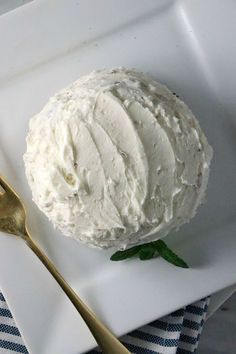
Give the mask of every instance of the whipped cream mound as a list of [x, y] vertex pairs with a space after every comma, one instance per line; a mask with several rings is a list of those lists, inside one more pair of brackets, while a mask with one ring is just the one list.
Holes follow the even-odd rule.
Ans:
[[194, 215], [197, 208], [203, 201], [207, 184], [212, 150], [195, 117], [186, 105], [165, 87], [142, 73], [122, 68], [111, 70], [96, 71], [78, 80], [51, 98], [42, 111], [30, 120], [30, 127], [27, 139], [27, 150], [24, 157], [27, 178], [36, 204], [63, 233], [91, 246], [102, 248], [116, 247], [120, 249], [162, 238], [172, 230], [189, 221]]

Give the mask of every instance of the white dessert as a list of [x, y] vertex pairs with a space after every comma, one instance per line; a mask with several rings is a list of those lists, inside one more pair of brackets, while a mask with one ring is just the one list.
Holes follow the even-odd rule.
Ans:
[[137, 244], [149, 242], [164, 237], [172, 230], [189, 221], [194, 215], [197, 208], [203, 201], [207, 184], [212, 150], [195, 117], [186, 105], [165, 87], [144, 74], [134, 71], [121, 68], [113, 70], [97, 71], [81, 78], [51, 98], [42, 111], [31, 119], [29, 133], [27, 139], [27, 151], [24, 157], [27, 178], [36, 204], [63, 233], [89, 245], [101, 248], [115, 247], [121, 249]]

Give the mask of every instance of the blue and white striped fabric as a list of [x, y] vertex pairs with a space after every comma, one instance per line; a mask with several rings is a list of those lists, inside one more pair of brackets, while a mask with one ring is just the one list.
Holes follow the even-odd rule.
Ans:
[[5, 300], [1, 292], [0, 293], [0, 352], [1, 354], [10, 353], [23, 353], [27, 354], [28, 352], [22, 340], [22, 338], [9, 309]]
[[[151, 323], [122, 337], [121, 339], [125, 346], [129, 349], [131, 353], [138, 354], [188, 354], [195, 353], [197, 348], [200, 336], [205, 319], [210, 298], [208, 297], [195, 303]], [[2, 293], [0, 293], [0, 354], [23, 353], [28, 354], [27, 349], [23, 342], [22, 338], [9, 309]], [[101, 352], [98, 350], [92, 350], [87, 354], [95, 354]]]

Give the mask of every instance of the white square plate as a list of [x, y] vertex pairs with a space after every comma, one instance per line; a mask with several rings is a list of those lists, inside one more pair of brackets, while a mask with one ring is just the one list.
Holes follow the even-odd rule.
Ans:
[[[26, 203], [29, 213], [29, 223], [32, 234], [68, 281], [107, 325], [118, 335], [122, 334], [209, 294], [236, 282], [236, 225], [235, 221], [236, 197], [236, 107], [235, 93], [236, 83], [235, 65], [236, 61], [235, 22], [236, 3], [232, 0], [194, 0], [190, 1], [152, 0], [141, 1], [131, 0], [116, 0], [46, 1], [33, 2], [0, 17], [1, 48], [0, 63], [0, 170], [16, 188]], [[117, 66], [133, 67], [149, 73], [155, 78], [166, 84], [192, 108], [214, 149], [214, 155], [206, 204], [202, 206], [194, 220], [176, 233], [168, 237], [169, 244], [192, 266], [189, 270], [176, 268], [159, 259], [143, 262], [136, 260], [119, 263], [109, 262], [110, 251], [103, 252], [87, 248], [53, 230], [52, 226], [31, 201], [31, 194], [25, 178], [22, 159], [29, 118], [40, 110], [51, 95], [82, 75], [95, 69]], [[0, 285], [14, 315], [31, 354], [76, 354], [85, 352], [94, 346], [94, 341], [75, 310], [52, 278], [22, 241], [8, 235], [0, 235]]]

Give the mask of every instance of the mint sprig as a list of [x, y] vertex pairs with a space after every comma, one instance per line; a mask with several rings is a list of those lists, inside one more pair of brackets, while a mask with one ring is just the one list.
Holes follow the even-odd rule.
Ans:
[[153, 243], [160, 256], [168, 262], [176, 266], [184, 268], [189, 268], [189, 267], [185, 261], [183, 260], [169, 248], [168, 247], [163, 240], [159, 240]]
[[155, 255], [156, 251], [152, 245], [150, 244], [144, 244], [146, 245], [142, 245], [140, 250], [139, 251], [139, 259], [142, 260], [147, 260], [152, 259]]
[[177, 255], [167, 246], [165, 242], [161, 240], [156, 241], [133, 247], [123, 251], [118, 251], [112, 255], [110, 259], [113, 261], [119, 261], [138, 256], [140, 260], [148, 260], [153, 258], [158, 254], [164, 259], [168, 262], [176, 266], [184, 268], [189, 268], [189, 267], [185, 261], [183, 260]]
[[142, 246], [137, 246], [133, 247], [123, 251], [118, 251], [111, 256], [110, 260], [115, 261], [119, 261], [124, 260], [130, 258], [134, 256], [140, 251], [141, 247]]

